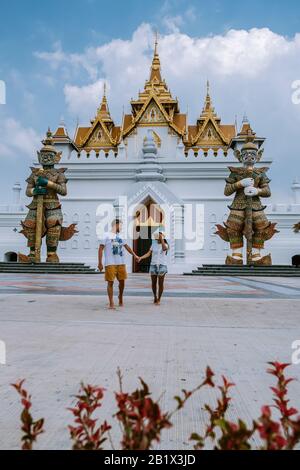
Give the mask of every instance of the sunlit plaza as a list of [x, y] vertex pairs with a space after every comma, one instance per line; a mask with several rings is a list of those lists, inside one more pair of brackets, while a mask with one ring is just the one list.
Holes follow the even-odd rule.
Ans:
[[[265, 372], [268, 361], [291, 362], [294, 341], [300, 338], [299, 314], [300, 298], [300, 278], [211, 278], [170, 275], [167, 280], [165, 296], [160, 306], [153, 305], [148, 274], [131, 275], [127, 287], [124, 307], [112, 312], [107, 309], [106, 288], [103, 276], [10, 275], [2, 274], [0, 284], [0, 324], [1, 338], [6, 342], [6, 365], [0, 365], [1, 377], [0, 440], [2, 449], [18, 449], [20, 439], [19, 422], [20, 406], [16, 394], [9, 384], [26, 377], [26, 385], [33, 397], [35, 415], [45, 417], [47, 433], [40, 436], [36, 449], [69, 449], [70, 445], [67, 425], [72, 421], [70, 413], [66, 410], [74, 401], [73, 395], [77, 393], [80, 381], [103, 386], [107, 390], [101, 415], [109, 419], [116, 410], [113, 393], [118, 388], [117, 367], [121, 368], [126, 389], [131, 392], [137, 387], [139, 375], [146, 380], [155, 398], [160, 398], [161, 409], [168, 410], [174, 406], [173, 398], [182, 388], [191, 389], [202, 380], [208, 364], [218, 376], [225, 375], [237, 385], [232, 393], [234, 398], [229, 413], [231, 419], [241, 416], [248, 423], [259, 414], [262, 403], [269, 404], [271, 400], [270, 388], [274, 381]], [[156, 447], [163, 449], [191, 449], [190, 435], [192, 431], [201, 429], [207, 418], [202, 408], [204, 402], [214, 400], [217, 393], [214, 389], [196, 394], [182, 411], [175, 416], [174, 427], [163, 432], [161, 443]], [[290, 388], [290, 397], [295, 406], [300, 406], [299, 384], [295, 382]], [[293, 365], [289, 371], [290, 376], [300, 379], [300, 365]], [[120, 437], [115, 427], [112, 437], [117, 449]]]

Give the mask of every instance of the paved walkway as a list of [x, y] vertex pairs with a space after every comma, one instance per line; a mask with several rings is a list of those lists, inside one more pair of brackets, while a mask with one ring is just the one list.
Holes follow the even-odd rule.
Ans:
[[[268, 298], [272, 299], [283, 298], [300, 298], [300, 278], [223, 277], [208, 277], [173, 275], [167, 275], [165, 297], [212, 298]], [[12, 274], [0, 274], [0, 294], [34, 294], [77, 295], [81, 296], [86, 295], [106, 296], [106, 287], [103, 275], [52, 275]], [[150, 276], [145, 274], [130, 274], [127, 282], [126, 291], [126, 296], [151, 296]]]
[[[105, 284], [102, 276], [58, 276], [0, 275], [0, 340], [5, 341], [7, 350], [7, 364], [0, 367], [0, 449], [19, 448], [19, 419], [20, 409], [17, 397], [9, 384], [24, 376], [27, 380], [27, 386], [33, 396], [35, 417], [45, 416], [47, 432], [39, 440], [38, 449], [66, 449], [70, 447], [66, 425], [72, 421], [66, 407], [70, 405], [81, 380], [105, 386], [107, 390], [102, 416], [109, 418], [115, 411], [113, 391], [118, 389], [116, 371], [119, 365], [124, 373], [124, 389], [133, 390], [140, 375], [148, 382], [155, 398], [161, 396], [162, 409], [174, 408], [173, 396], [183, 388], [189, 389], [198, 384], [208, 363], [218, 374], [225, 374], [237, 384], [230, 413], [232, 420], [240, 415], [249, 422], [257, 415], [262, 403], [270, 403], [271, 396], [268, 388], [273, 382], [271, 377], [264, 373], [269, 360], [291, 361], [292, 342], [300, 339], [300, 279], [194, 278], [179, 276], [168, 276], [166, 295], [160, 307], [153, 306], [149, 291], [149, 278], [144, 275], [133, 275], [129, 278], [125, 307], [112, 313], [106, 309]], [[160, 448], [191, 449], [188, 437], [191, 432], [201, 429], [206, 416], [201, 408], [204, 401], [212, 403], [216, 397], [214, 389], [203, 395], [198, 395], [191, 399], [184, 411], [175, 417], [175, 426], [164, 433]], [[291, 384], [291, 395], [294, 405], [300, 408], [300, 389], [298, 381]], [[290, 374], [300, 380], [300, 365], [291, 367]], [[113, 439], [117, 448], [119, 439], [118, 428], [114, 428]]]

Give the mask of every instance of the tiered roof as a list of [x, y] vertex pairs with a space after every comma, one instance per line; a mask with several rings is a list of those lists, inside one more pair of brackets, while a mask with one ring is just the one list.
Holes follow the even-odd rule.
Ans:
[[[80, 150], [84, 150], [88, 153], [94, 151], [98, 154], [102, 150], [107, 154], [111, 149], [116, 155], [118, 151], [118, 145], [140, 126], [168, 126], [171, 132], [183, 141], [186, 155], [191, 148], [196, 155], [201, 149], [206, 155], [210, 148], [217, 154], [220, 149], [226, 154], [232, 140], [236, 135], [236, 128], [234, 124], [226, 125], [222, 124], [220, 118], [215, 112], [210, 94], [209, 83], [207, 83], [207, 92], [203, 109], [195, 125], [187, 125], [187, 115], [180, 112], [178, 100], [173, 97], [161, 73], [161, 64], [156, 40], [149, 78], [145, 83], [143, 91], [139, 92], [137, 99], [131, 99], [131, 113], [123, 116], [122, 126], [115, 126], [109, 110], [106, 94], [106, 89], [105, 85], [101, 103], [97, 111], [95, 118], [91, 120], [91, 127], [77, 127], [73, 144]], [[68, 137], [64, 126], [60, 126], [54, 135], [55, 140], [61, 140]]]

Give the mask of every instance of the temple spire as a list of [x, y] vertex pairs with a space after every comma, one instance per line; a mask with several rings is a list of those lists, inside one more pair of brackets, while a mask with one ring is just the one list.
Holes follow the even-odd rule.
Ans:
[[210, 83], [208, 79], [206, 84], [207, 90], [206, 98], [204, 107], [203, 111], [211, 111], [213, 112], [214, 110], [212, 106], [212, 102], [210, 94]]
[[157, 31], [155, 37], [154, 54], [151, 67], [150, 76], [150, 82], [158, 81], [159, 83], [162, 82], [161, 73], [161, 67], [160, 60], [158, 52], [158, 34]]
[[106, 93], [106, 82], [104, 82], [103, 89], [103, 95], [100, 107], [98, 108], [97, 115], [103, 119], [106, 119], [111, 120], [111, 118], [107, 100]]

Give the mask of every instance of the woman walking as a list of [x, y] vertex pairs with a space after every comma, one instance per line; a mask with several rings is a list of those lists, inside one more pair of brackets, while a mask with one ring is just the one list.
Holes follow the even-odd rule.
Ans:
[[150, 267], [150, 272], [152, 283], [152, 289], [154, 297], [154, 304], [158, 306], [160, 303], [161, 299], [164, 289], [164, 284], [165, 276], [168, 271], [168, 255], [169, 247], [168, 243], [165, 238], [162, 228], [159, 228], [153, 235], [152, 244], [149, 251], [144, 255], [139, 258], [139, 262], [140, 261], [149, 257], [152, 256]]

